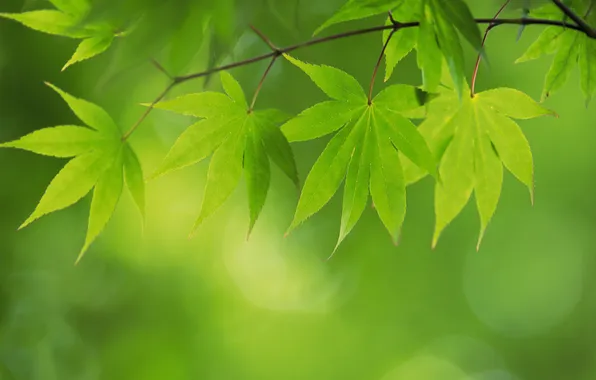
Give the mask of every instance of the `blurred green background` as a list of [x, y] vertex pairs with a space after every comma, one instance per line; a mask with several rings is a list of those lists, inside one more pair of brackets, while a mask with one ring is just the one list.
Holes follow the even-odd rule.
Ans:
[[[536, 167], [536, 202], [532, 207], [526, 189], [509, 175], [505, 179], [503, 195], [479, 253], [475, 249], [479, 225], [473, 201], [445, 233], [434, 252], [430, 247], [433, 224], [432, 180], [428, 179], [408, 188], [408, 211], [400, 245], [395, 247], [371, 208], [330, 262], [323, 261], [333, 249], [339, 230], [341, 191], [323, 211], [284, 240], [283, 236], [298, 198], [293, 186], [280, 172], [275, 172], [266, 206], [250, 240], [245, 240], [249, 214], [243, 185], [192, 241], [186, 238], [199, 209], [208, 163], [199, 164], [148, 183], [148, 217], [144, 229], [130, 197], [125, 193], [110, 224], [79, 265], [73, 265], [83, 241], [90, 199], [44, 218], [21, 231], [15, 230], [31, 211], [64, 161], [15, 150], [0, 150], [0, 380], [360, 379], [585, 380], [596, 378], [596, 264], [595, 260], [596, 104], [585, 107], [576, 72], [570, 82], [547, 102], [560, 116], [520, 122], [533, 148]], [[314, 29], [341, 5], [344, 0], [95, 1], [123, 18], [149, 8], [150, 25], [135, 38], [119, 39], [106, 54], [59, 72], [76, 47], [74, 40], [37, 33], [9, 20], [0, 20], [0, 141], [7, 141], [44, 127], [77, 122], [74, 116], [60, 98], [42, 83], [48, 81], [105, 107], [125, 130], [145, 111], [138, 103], [151, 101], [164, 87], [168, 79], [148, 62], [154, 56], [177, 75], [267, 52], [268, 48], [247, 28], [251, 22], [281, 46], [308, 39]], [[516, 65], [512, 64], [541, 30], [529, 27], [521, 41], [516, 44], [517, 27], [497, 27], [488, 40], [489, 65], [482, 66], [477, 89], [510, 85], [538, 98], [550, 59]], [[367, 84], [382, 44], [380, 35], [366, 35], [303, 49], [294, 54], [304, 60], [338, 66]], [[296, 113], [325, 97], [300, 71], [280, 59], [266, 82], [257, 106]], [[187, 118], [155, 110], [131, 139], [147, 174], [153, 171], [181, 131], [190, 124]], [[323, 140], [293, 145], [303, 179], [327, 140]], [[267, 61], [233, 71], [250, 97]], [[393, 82], [420, 84], [413, 55], [397, 67]], [[47, 1], [1, 0], [0, 13], [49, 7]], [[206, 89], [220, 91], [218, 76], [181, 85], [171, 95]], [[476, 16], [491, 17], [497, 9], [495, 2], [470, 2]], [[333, 27], [328, 33], [384, 22], [383, 16]], [[475, 56], [468, 51], [470, 74]]]

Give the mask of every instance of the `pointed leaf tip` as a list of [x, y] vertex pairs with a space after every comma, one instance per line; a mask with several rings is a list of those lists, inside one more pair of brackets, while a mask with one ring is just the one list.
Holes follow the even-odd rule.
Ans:
[[36, 217], [34, 213], [26, 219], [17, 229], [17, 231], [19, 231], [26, 227], [39, 218], [37, 217]]
[[476, 246], [476, 251], [479, 252], [481, 244], [483, 240], [484, 235], [486, 230], [486, 226], [482, 228], [481, 229], [480, 233]]
[[89, 246], [87, 245], [86, 244], [80, 252], [76, 260], [75, 261], [74, 265], [77, 266], [80, 262], [88, 249]]

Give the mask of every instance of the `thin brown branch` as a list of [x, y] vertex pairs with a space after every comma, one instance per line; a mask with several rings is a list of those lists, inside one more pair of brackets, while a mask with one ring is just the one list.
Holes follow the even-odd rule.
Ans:
[[592, 28], [586, 21], [569, 7], [560, 0], [552, 0], [555, 5], [568, 17], [587, 35], [592, 38], [596, 38], [596, 29]]
[[[482, 51], [478, 54], [472, 77], [470, 93], [470, 97], [474, 97], [476, 81], [478, 74], [483, 52]], [[488, 36], [491, 30], [495, 25], [494, 23], [490, 23], [486, 29], [482, 41], [481, 47], [483, 50]], [[500, 8], [497, 12], [493, 18], [493, 20], [497, 20], [500, 15], [505, 9], [509, 4], [512, 0], [507, 0]]]
[[[396, 28], [392, 29], [384, 44], [376, 64], [374, 68], [369, 87], [368, 100], [368, 105], [372, 105], [372, 95], [376, 78], [386, 50], [389, 43], [395, 32], [400, 29]], [[393, 25], [398, 25], [397, 23]]]
[[596, 0], [592, 0], [590, 3], [590, 4], [584, 15], [584, 19], [585, 19], [589, 17], [591, 13], [594, 8], [594, 5], [596, 5]]
[[158, 61], [154, 59], [151, 59], [151, 62], [153, 65], [155, 67], [161, 72], [168, 77], [168, 78], [173, 79], [173, 77]]
[[250, 25], [250, 27], [270, 48], [273, 52], [278, 52], [280, 49], [275, 45], [272, 42], [267, 36], [258, 29], [252, 25]]
[[388, 15], [390, 20], [392, 24], [393, 25], [395, 26], [400, 24], [394, 17], [392, 12], [390, 11], [389, 10]]
[[263, 86], [264, 82], [266, 78], [270, 72], [274, 64], [278, 57], [278, 55], [275, 55], [271, 60], [262, 77], [256, 89], [250, 106], [247, 113], [251, 113], [254, 109], [255, 104], [259, 94]]
[[[137, 128], [152, 110], [154, 105], [164, 98], [171, 89], [179, 84], [190, 80], [207, 76], [218, 72], [240, 67], [272, 58], [279, 55], [291, 52], [298, 49], [310, 46], [359, 35], [363, 35], [386, 30], [394, 30], [414, 27], [418, 27], [420, 23], [416, 21], [412, 22], [400, 23], [393, 25], [384, 25], [350, 31], [309, 40], [274, 51], [244, 60], [233, 63], [212, 68], [206, 71], [175, 77], [170, 85], [164, 90], [135, 124], [123, 137], [125, 141]], [[591, 34], [577, 25], [568, 22], [544, 19], [519, 18], [513, 19], [507, 19], [479, 18], [474, 20], [478, 24], [492, 24], [491, 27], [495, 27], [499, 25], [532, 25], [555, 26], [576, 30], [585, 34], [592, 38], [596, 39], [596, 35]]]
[[163, 99], [176, 84], [178, 82], [172, 81], [169, 85], [151, 104], [137, 121], [122, 137], [122, 141], [126, 141], [130, 136], [139, 126], [146, 118], [158, 102]]

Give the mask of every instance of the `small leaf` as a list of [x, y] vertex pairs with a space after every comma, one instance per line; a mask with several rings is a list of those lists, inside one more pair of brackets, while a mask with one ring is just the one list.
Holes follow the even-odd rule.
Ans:
[[371, 119], [370, 112], [366, 112], [365, 116], [359, 119], [359, 123], [364, 124], [364, 126], [356, 126], [356, 128], [361, 128], [365, 127], [365, 132], [363, 140], [364, 143], [357, 144], [351, 157], [345, 181], [341, 225], [338, 240], [336, 245], [336, 249], [351, 231], [357, 223], [366, 207], [369, 196], [370, 160], [371, 147], [365, 142], [369, 139]]
[[46, 84], [60, 95], [78, 118], [88, 126], [100, 132], [112, 137], [121, 135], [118, 127], [108, 113], [100, 107], [83, 99], [76, 98], [53, 85], [46, 82]]
[[240, 117], [230, 118], [226, 115], [202, 120], [188, 127], [178, 138], [166, 156], [159, 168], [151, 177], [153, 179], [172, 171], [177, 170], [192, 165], [201, 161], [211, 155], [230, 134], [231, 129], [235, 126], [241, 123]]
[[110, 155], [106, 151], [96, 150], [76, 157], [69, 161], [59, 173], [54, 178], [46, 190], [35, 210], [23, 224], [19, 228], [23, 228], [39, 218], [52, 212], [63, 209], [77, 202], [91, 190], [105, 170], [113, 162], [113, 154], [109, 160]]
[[480, 31], [468, 6], [461, 0], [435, 0], [438, 7], [439, 7], [447, 22], [455, 27], [468, 41], [477, 52], [482, 51], [482, 39]]
[[140, 213], [144, 224], [145, 216], [145, 182], [141, 165], [137, 156], [128, 143], [127, 143], [124, 148], [123, 154], [124, 178], [128, 189]]
[[580, 35], [574, 31], [569, 30], [561, 37], [560, 48], [556, 54], [551, 67], [546, 76], [543, 92], [541, 98], [544, 100], [565, 84], [578, 58], [578, 46], [576, 42]]
[[249, 109], [246, 101], [245, 95], [239, 83], [235, 79], [232, 75], [225, 71], [222, 71], [220, 75], [221, 79], [222, 85], [227, 95], [235, 101], [240, 107], [244, 109]]
[[[389, 80], [392, 74], [394, 69], [399, 62], [410, 53], [415, 46], [418, 39], [418, 28], [405, 28], [394, 33], [385, 50], [386, 64], [385, 81]], [[399, 21], [406, 22], [421, 19], [420, 4], [410, 1], [404, 1], [393, 13], [394, 18]], [[389, 37], [391, 30], [384, 30], [382, 37], [383, 44]], [[386, 25], [391, 25], [392, 23], [390, 19], [387, 19]]]
[[258, 129], [258, 132], [269, 157], [299, 189], [300, 183], [292, 149], [288, 141], [280, 129], [280, 128], [269, 122], [269, 120], [264, 120], [260, 117], [261, 113], [258, 111], [254, 113], [255, 119], [255, 124]]
[[113, 35], [106, 35], [104, 36], [97, 36], [84, 39], [79, 45], [73, 56], [70, 59], [64, 66], [61, 71], [63, 71], [67, 68], [73, 64], [93, 57], [102, 53], [107, 50], [110, 46], [113, 40]]
[[579, 55], [579, 62], [581, 83], [581, 87], [585, 97], [586, 97], [586, 103], [589, 103], [592, 97], [596, 92], [596, 40], [590, 38], [584, 35], [580, 38], [583, 38], [582, 48]]
[[326, 93], [331, 99], [360, 103], [367, 100], [366, 94], [356, 79], [343, 71], [333, 67], [324, 65], [315, 65], [303, 62], [284, 53], [284, 57], [293, 64], [305, 72], [322, 91]]
[[372, 16], [390, 11], [404, 1], [402, 0], [350, 0], [345, 4], [329, 19], [322, 24], [312, 35], [315, 35], [332, 25], [342, 22], [360, 19]]
[[536, 59], [544, 55], [554, 54], [558, 47], [559, 40], [566, 30], [555, 26], [550, 26], [545, 29], [520, 58], [518, 58], [514, 63], [520, 63]]
[[38, 10], [21, 13], [0, 13], [0, 17], [14, 20], [34, 30], [50, 34], [74, 38], [84, 38], [92, 36], [94, 31], [77, 26], [78, 20], [72, 16], [62, 12], [53, 10]]
[[183, 95], [174, 99], [157, 103], [154, 107], [160, 109], [166, 110], [185, 115], [203, 118], [213, 118], [227, 113], [241, 115], [240, 109], [229, 97], [223, 94], [215, 92], [203, 92], [199, 93]]
[[49, 0], [56, 8], [65, 13], [70, 14], [74, 16], [81, 16], [86, 14], [90, 9], [90, 3], [86, 0]]
[[[416, 45], [416, 42], [418, 38], [418, 30], [415, 28], [407, 28], [395, 33], [392, 37], [385, 51], [386, 61], [386, 70], [384, 80], [385, 82], [389, 80], [392, 75], [394, 70], [398, 63], [410, 53]], [[386, 31], [383, 33], [384, 41], [389, 37], [390, 31]]]
[[460, 100], [464, 92], [465, 80], [464, 53], [455, 27], [447, 20], [440, 16], [439, 11], [435, 11], [434, 24], [441, 51], [448, 65], [455, 88]]
[[403, 172], [399, 158], [398, 153], [392, 144], [386, 129], [378, 124], [378, 122], [375, 118], [373, 131], [369, 142], [373, 147], [373, 152], [371, 160], [370, 187], [370, 192], [377, 212], [381, 220], [391, 236], [396, 245], [406, 211], [406, 187], [404, 179]]
[[249, 236], [259, 216], [265, 202], [270, 183], [270, 166], [268, 157], [262, 142], [258, 135], [258, 132], [253, 125], [246, 138], [246, 146], [244, 154], [244, 170], [247, 187], [249, 204], [250, 220], [248, 234]]
[[484, 128], [489, 122], [491, 117], [483, 107], [476, 107], [476, 135], [474, 147], [474, 180], [475, 196], [478, 210], [480, 215], [481, 227], [477, 245], [478, 250], [488, 224], [496, 210], [502, 188], [503, 178], [503, 166], [500, 159], [495, 153], [490, 140]]
[[337, 130], [343, 126], [353, 118], [355, 114], [364, 109], [364, 105], [358, 109], [354, 109], [354, 105], [346, 102], [336, 101], [326, 101], [317, 104], [305, 110], [282, 126], [281, 129], [290, 142], [311, 140], [324, 136]]
[[557, 115], [552, 111], [542, 106], [526, 94], [518, 90], [510, 88], [496, 88], [479, 93], [475, 95], [484, 103], [489, 105], [497, 111], [507, 116], [517, 119], [530, 119], [545, 115]]
[[[361, 138], [362, 134], [362, 128], [355, 128], [354, 125], [349, 125], [340, 130], [330, 141], [313, 166], [305, 181], [295, 215], [287, 234], [311, 216], [320, 210], [324, 205], [328, 203], [339, 187], [346, 174], [346, 170], [355, 146]], [[368, 117], [366, 111], [360, 119]], [[357, 121], [356, 125], [363, 124]]]
[[430, 92], [434, 92], [440, 83], [442, 67], [442, 58], [441, 51], [438, 46], [434, 30], [432, 26], [431, 20], [428, 19], [429, 16], [427, 12], [426, 16], [421, 19], [418, 33], [417, 50], [417, 61], [418, 65], [422, 71], [423, 77], [423, 86], [426, 91]]
[[76, 126], [56, 126], [35, 131], [14, 141], [0, 144], [0, 147], [6, 147], [22, 149], [42, 155], [58, 157], [73, 157], [82, 154], [91, 150], [100, 142], [101, 136], [89, 128]]
[[114, 211], [121, 195], [123, 186], [122, 152], [116, 152], [117, 157], [113, 161], [109, 168], [103, 172], [94, 188], [93, 197], [91, 204], [87, 234], [84, 245], [76, 261], [78, 263], [92, 243], [106, 226]]
[[246, 136], [245, 125], [239, 131], [227, 138], [215, 152], [212, 157], [208, 172], [206, 186], [200, 214], [192, 229], [191, 236], [192, 236], [205, 219], [212, 215], [227, 199], [232, 193], [236, 187], [240, 179], [242, 172], [242, 164], [243, 152], [245, 145]]

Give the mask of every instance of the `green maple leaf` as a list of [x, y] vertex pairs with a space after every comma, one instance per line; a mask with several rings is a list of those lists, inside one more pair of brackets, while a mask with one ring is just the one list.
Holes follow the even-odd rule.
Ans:
[[53, 10], [38, 10], [21, 13], [0, 13], [0, 17], [14, 20], [34, 30], [50, 34], [78, 39], [82, 39], [75, 52], [62, 69], [63, 70], [74, 64], [101, 54], [109, 48], [115, 36], [114, 27], [105, 22], [86, 22], [85, 18], [90, 11], [91, 6], [87, 0], [50, 0], [57, 9]]
[[[521, 182], [528, 187], [533, 202], [533, 160], [529, 144], [519, 126], [513, 119], [530, 119], [545, 115], [555, 115], [553, 111], [545, 108], [520, 91], [509, 88], [498, 88], [475, 94], [474, 98], [466, 97], [461, 102], [454, 90], [447, 87], [451, 84], [446, 83], [446, 87], [440, 91], [440, 96], [432, 100], [428, 105], [429, 117], [419, 127], [419, 131], [425, 138], [439, 163], [439, 174], [442, 181], [435, 186], [435, 203], [436, 223], [432, 246], [435, 246], [442, 232], [462, 210], [474, 191], [481, 222], [478, 248], [497, 206], [501, 191], [504, 166]], [[426, 175], [404, 157], [402, 157], [407, 184], [414, 183]]]
[[[461, 98], [465, 80], [464, 54], [460, 39], [460, 34], [479, 52], [483, 52], [480, 32], [467, 5], [461, 0], [405, 0], [393, 12], [394, 17], [398, 22], [420, 21], [419, 28], [408, 28], [396, 31], [389, 43], [385, 52], [386, 60], [386, 71], [385, 80], [389, 79], [396, 65], [416, 47], [417, 53], [417, 62], [423, 74], [423, 82], [425, 90], [435, 92], [440, 82], [443, 58], [447, 61], [451, 74], [454, 79], [455, 88]], [[389, 38], [390, 29], [383, 32], [383, 43]], [[391, 24], [391, 20], [387, 20], [387, 25]]]
[[345, 72], [329, 66], [307, 64], [285, 54], [289, 61], [304, 71], [322, 91], [334, 100], [316, 104], [282, 126], [282, 130], [290, 141], [301, 141], [313, 139], [337, 131], [312, 168], [305, 181], [295, 215], [288, 233], [321, 209], [331, 198], [345, 179], [341, 228], [336, 248], [351, 231], [364, 211], [370, 193], [379, 216], [395, 242], [405, 216], [406, 206], [406, 185], [398, 154], [398, 150], [426, 171], [436, 175], [436, 166], [430, 150], [415, 126], [405, 115], [425, 103], [429, 95], [416, 87], [404, 85], [391, 86], [382, 91], [369, 103], [364, 91], [357, 81]]
[[243, 171], [246, 179], [249, 202], [250, 218], [249, 234], [252, 229], [264, 204], [269, 186], [270, 174], [270, 159], [299, 187], [297, 171], [290, 145], [278, 126], [289, 117], [277, 110], [263, 110], [247, 112], [248, 106], [242, 89], [236, 80], [227, 72], [221, 72], [221, 80], [226, 94], [214, 92], [206, 92], [184, 95], [172, 100], [159, 102], [154, 107], [192, 116], [202, 118], [186, 130], [178, 139], [153, 177], [197, 163], [212, 155], [203, 202], [199, 216], [193, 228], [193, 232], [226, 201], [238, 184]]
[[[573, 69], [578, 65], [580, 70], [580, 83], [587, 105], [596, 92], [596, 40], [578, 31], [549, 25], [539, 36], [521, 57], [517, 59], [516, 63], [525, 62], [539, 58], [545, 55], [554, 55], [552, 64], [546, 76], [541, 97], [543, 101], [562, 87], [567, 81]], [[559, 19], [563, 18], [559, 9], [551, 4], [537, 11], [543, 18]], [[570, 7], [581, 13], [592, 6], [591, 0], [577, 0], [569, 2]], [[588, 19], [592, 25], [596, 25], [596, 12], [592, 11]]]
[[144, 186], [142, 170], [136, 155], [129, 145], [122, 141], [120, 130], [110, 116], [101, 108], [94, 104], [74, 97], [48, 83], [48, 85], [60, 95], [85, 126], [67, 125], [41, 129], [14, 141], [3, 143], [0, 147], [21, 149], [48, 156], [67, 158], [71, 158], [50, 183], [35, 210], [19, 228], [23, 228], [44, 215], [66, 208], [77, 202], [94, 188], [87, 233], [84, 245], [76, 262], [81, 259], [83, 255], [107, 224], [117, 204], [125, 182], [142, 214], [144, 214]]

